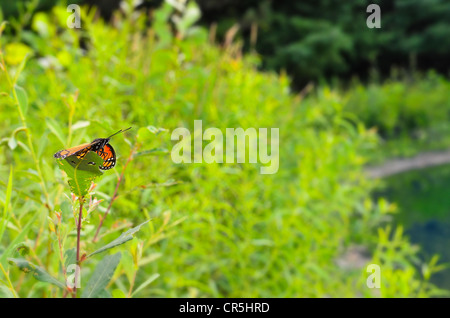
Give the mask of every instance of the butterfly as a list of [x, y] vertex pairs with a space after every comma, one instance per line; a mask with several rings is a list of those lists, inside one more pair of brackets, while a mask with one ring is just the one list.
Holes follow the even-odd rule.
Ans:
[[110, 138], [120, 133], [132, 129], [130, 127], [122, 131], [122, 129], [110, 136], [106, 138], [98, 138], [94, 140], [90, 143], [86, 143], [70, 148], [62, 150], [54, 154], [54, 158], [64, 159], [67, 157], [76, 155], [78, 159], [83, 159], [88, 152], [91, 151], [96, 152], [103, 160], [103, 164], [98, 167], [102, 170], [108, 170], [114, 167], [116, 163], [116, 155], [113, 147], [109, 143]]

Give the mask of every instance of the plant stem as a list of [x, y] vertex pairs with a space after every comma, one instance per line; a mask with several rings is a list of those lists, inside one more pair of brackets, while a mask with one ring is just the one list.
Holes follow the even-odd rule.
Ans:
[[98, 239], [98, 235], [103, 224], [103, 223], [107, 216], [110, 210], [113, 203], [117, 197], [117, 195], [118, 189], [120, 184], [123, 179], [124, 173], [129, 163], [132, 159], [134, 154], [137, 149], [137, 146], [135, 146], [130, 153], [130, 154], [120, 175], [116, 185], [115, 190], [104, 216], [102, 217], [92, 242], [96, 242]]
[[126, 297], [131, 298], [132, 293], [136, 278], [137, 274], [137, 270], [135, 270], [133, 276], [131, 283], [130, 281], [130, 286], [128, 294], [128, 296]]
[[98, 235], [103, 223], [107, 216], [115, 199], [116, 199], [117, 195], [118, 188], [121, 182], [122, 175], [121, 175], [118, 180], [115, 190], [108, 207], [105, 214], [101, 219], [98, 227], [96, 231], [95, 235], [93, 239], [93, 242], [96, 242], [98, 238]]
[[19, 298], [18, 297], [10, 280], [9, 277], [8, 273], [7, 273], [2, 265], [3, 264], [0, 264], [0, 268], [6, 278], [7, 281], [9, 285], [9, 288], [15, 298]]
[[57, 237], [58, 241], [59, 253], [61, 265], [63, 273], [65, 280], [67, 280], [67, 274], [64, 262], [63, 249], [62, 243], [61, 240], [61, 236], [59, 228], [58, 229], [56, 232]]
[[74, 284], [73, 294], [73, 298], [77, 298], [77, 290], [78, 272], [80, 271], [79, 267], [80, 265], [80, 238], [82, 219], [82, 209], [83, 207], [84, 197], [80, 197], [82, 198], [79, 198], [80, 206], [77, 225], [77, 237], [76, 258], [76, 266]]

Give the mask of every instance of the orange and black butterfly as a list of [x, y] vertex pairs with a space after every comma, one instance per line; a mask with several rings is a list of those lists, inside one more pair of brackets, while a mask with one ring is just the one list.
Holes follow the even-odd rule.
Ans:
[[99, 168], [102, 170], [108, 170], [114, 167], [116, 163], [116, 155], [113, 147], [109, 143], [110, 138], [120, 133], [131, 129], [131, 127], [124, 130], [120, 130], [114, 134], [106, 138], [98, 138], [89, 143], [82, 144], [74, 147], [62, 150], [54, 154], [55, 158], [65, 159], [67, 157], [76, 155], [78, 159], [83, 159], [86, 154], [90, 151], [96, 152], [103, 160], [103, 164]]

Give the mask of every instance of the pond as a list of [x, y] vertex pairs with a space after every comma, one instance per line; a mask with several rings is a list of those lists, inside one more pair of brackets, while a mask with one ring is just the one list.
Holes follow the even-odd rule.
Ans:
[[[405, 234], [409, 237], [411, 242], [420, 246], [419, 257], [425, 261], [429, 261], [434, 254], [439, 254], [440, 258], [439, 263], [450, 263], [450, 164], [423, 169], [411, 171], [391, 176], [383, 179], [383, 189], [376, 191], [375, 196], [383, 196], [398, 205], [398, 213], [394, 215], [394, 222], [397, 224], [402, 224], [405, 230]], [[450, 291], [450, 268], [437, 273], [432, 276], [431, 281], [440, 288], [444, 288]]]

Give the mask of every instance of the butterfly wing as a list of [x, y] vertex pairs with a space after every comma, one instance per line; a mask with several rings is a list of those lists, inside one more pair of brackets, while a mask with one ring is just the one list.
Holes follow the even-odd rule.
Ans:
[[95, 152], [103, 159], [103, 165], [99, 167], [102, 170], [108, 170], [114, 167], [116, 163], [116, 155], [114, 150], [112, 146], [108, 143], [103, 147]]
[[102, 170], [108, 170], [114, 167], [116, 163], [116, 155], [113, 147], [108, 143], [109, 139], [107, 138], [99, 138], [90, 143], [83, 144], [57, 152], [53, 157], [64, 159], [67, 157], [75, 155], [80, 159], [83, 159], [88, 152], [93, 151], [97, 153], [103, 160], [103, 164], [99, 168]]
[[76, 155], [80, 159], [82, 159], [90, 149], [92, 144], [93, 143], [86, 143], [74, 147], [62, 150], [54, 154], [54, 157], [63, 159], [69, 156]]

